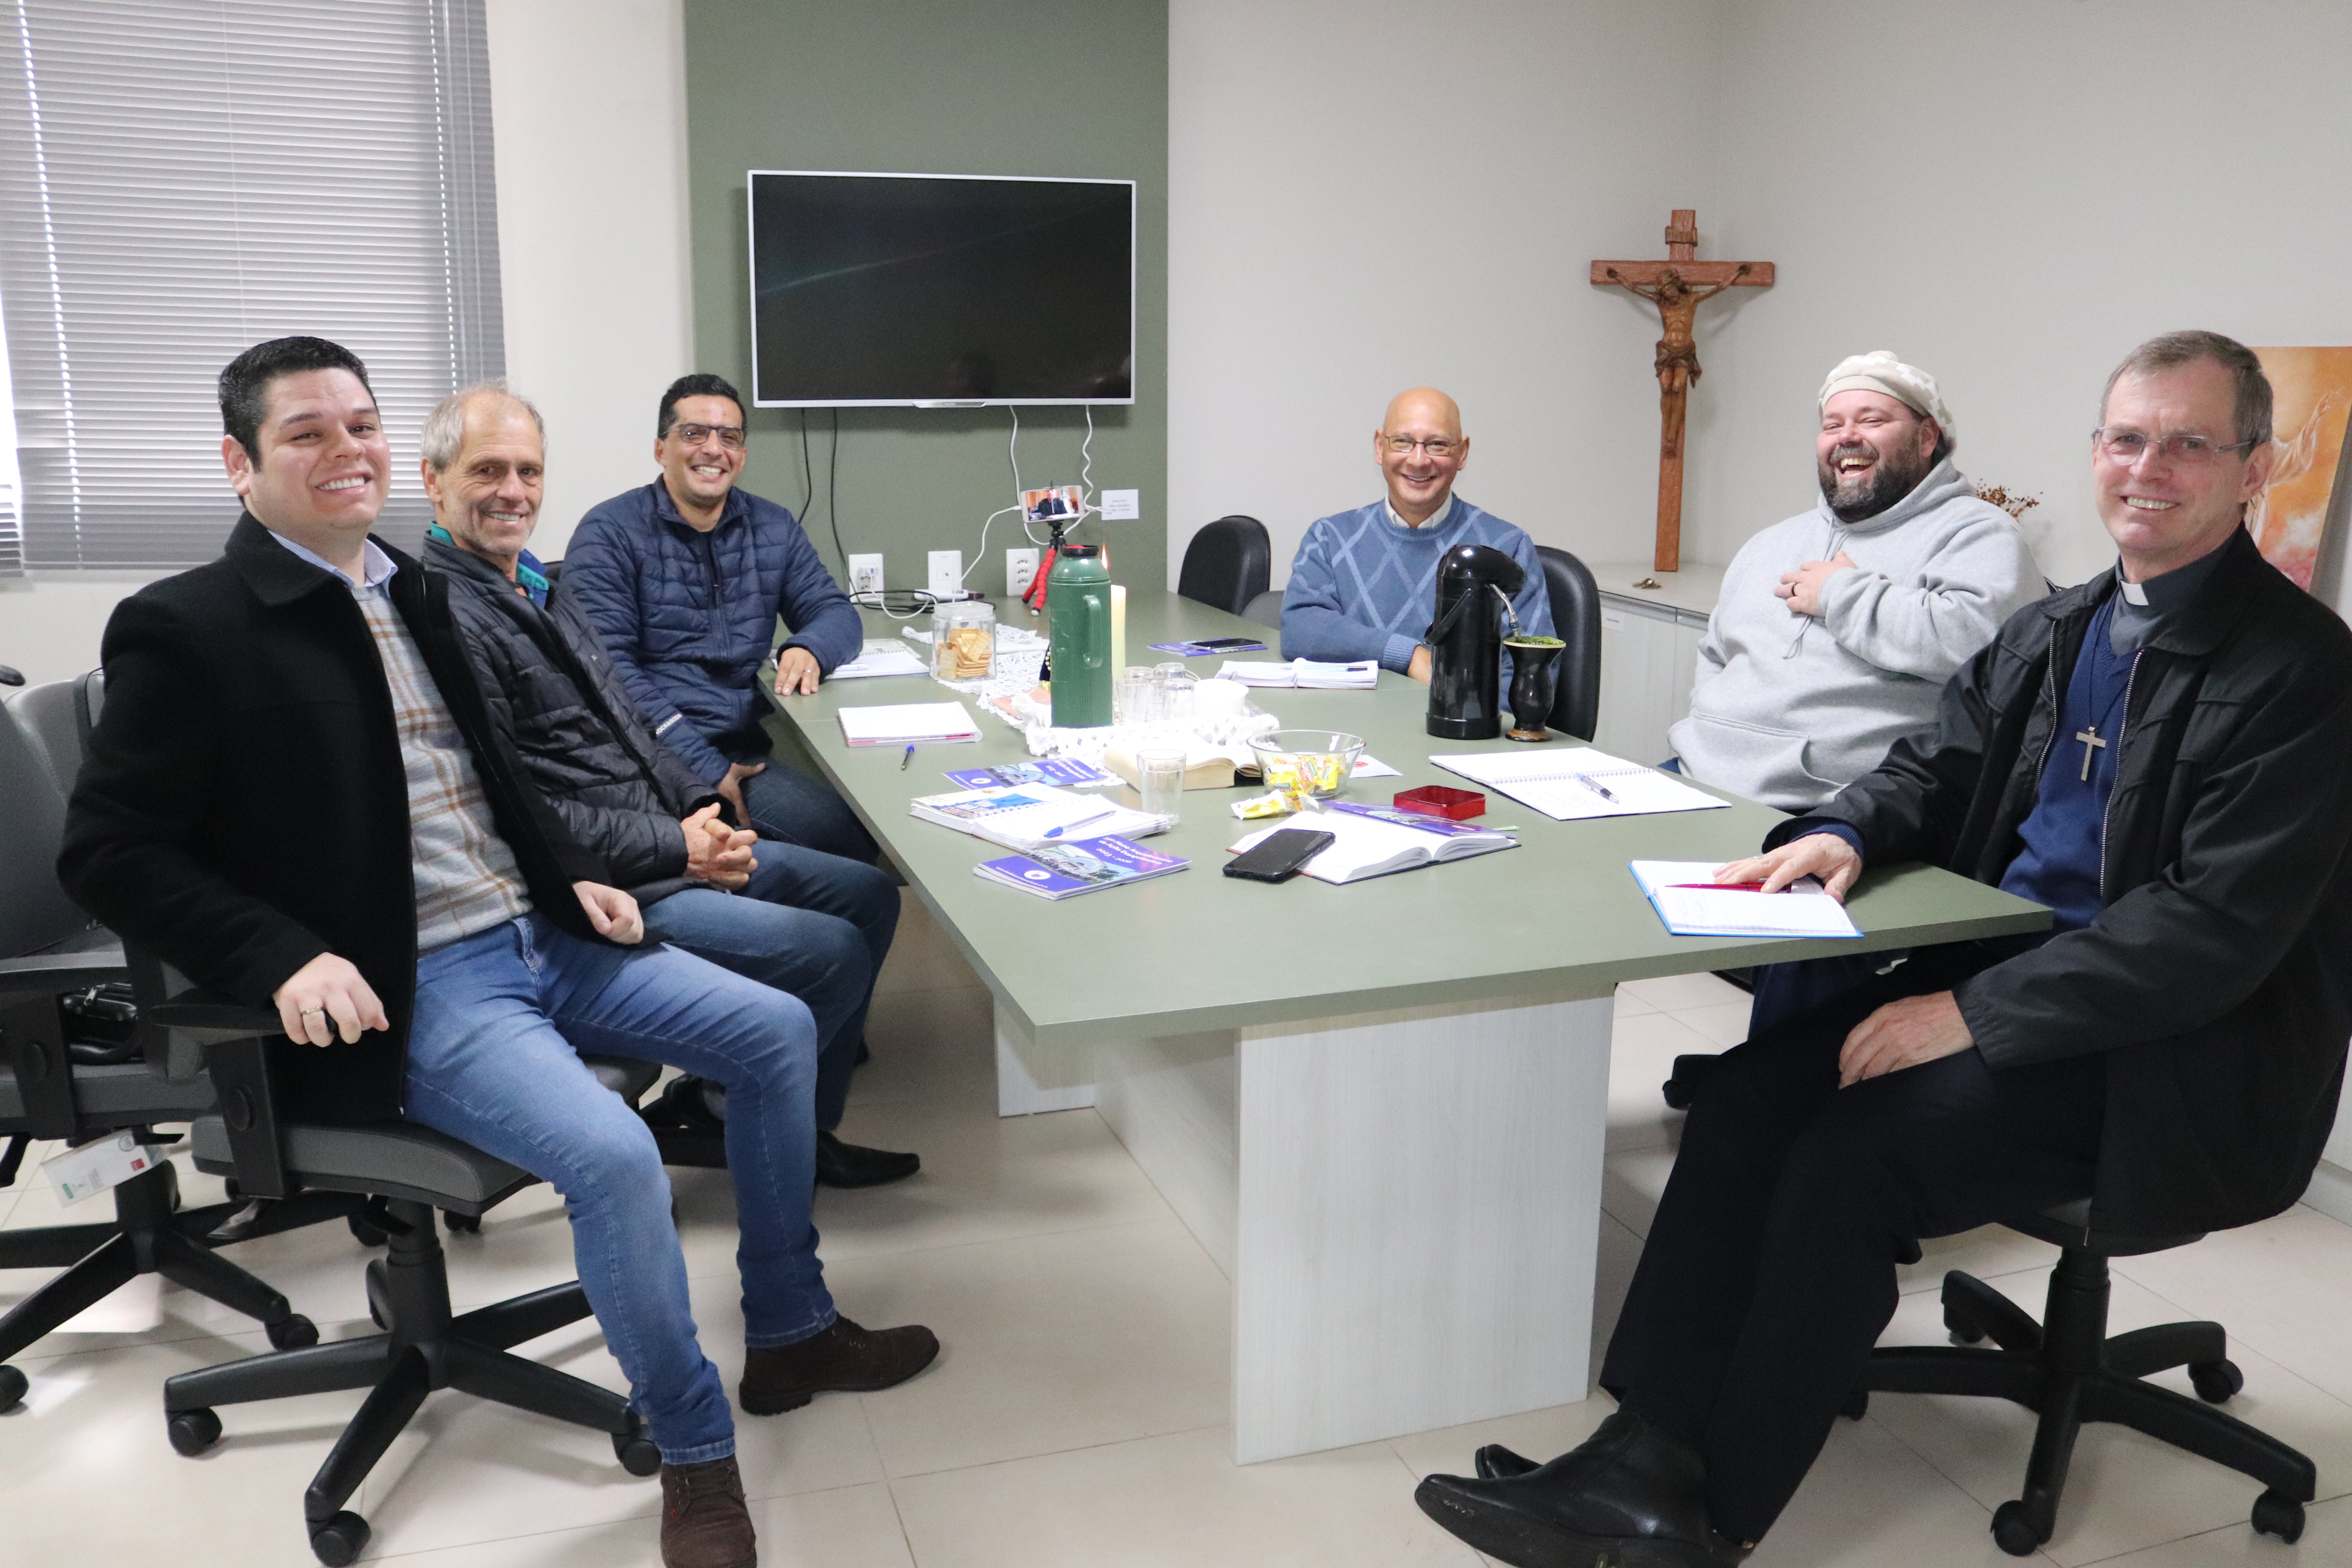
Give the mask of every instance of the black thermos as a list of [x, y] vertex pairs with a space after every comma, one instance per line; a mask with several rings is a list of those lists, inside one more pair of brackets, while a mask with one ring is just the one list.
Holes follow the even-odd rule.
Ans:
[[1437, 571], [1433, 620], [1424, 641], [1433, 656], [1426, 732], [1452, 740], [1490, 740], [1501, 734], [1498, 697], [1502, 627], [1507, 599], [1525, 584], [1525, 570], [1508, 554], [1483, 544], [1462, 544], [1445, 552]]

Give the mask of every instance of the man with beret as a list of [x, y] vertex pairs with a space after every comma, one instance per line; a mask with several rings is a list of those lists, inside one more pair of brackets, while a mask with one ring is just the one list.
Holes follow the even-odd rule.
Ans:
[[[1924, 860], [2049, 907], [2048, 931], [1935, 948], [1724, 1053], [1698, 1081], [1688, 1121], [1598, 1381], [1620, 1404], [1584, 1446], [1540, 1466], [1497, 1446], [1478, 1452], [1475, 1477], [1430, 1477], [1417, 1500], [1454, 1535], [1514, 1568], [1718, 1568], [1742, 1560], [1790, 1503], [1898, 1305], [1896, 1267], [1919, 1259], [1919, 1241], [2088, 1199], [2090, 1229], [2179, 1237], [2250, 1224], [2287, 1210], [2304, 1194], [2336, 1114], [2352, 1003], [2352, 631], [2265, 561], [2242, 523], [2274, 467], [2272, 389], [2253, 353], [2220, 334], [2192, 331], [2145, 342], [2111, 374], [2089, 453], [2096, 509], [2119, 553], [2116, 567], [2021, 610], [1943, 690], [1934, 720], [1815, 813], [1775, 826], [1759, 856], [1717, 872], [1776, 889], [1810, 874], [1840, 897], [1865, 867]], [[2107, 1416], [2164, 1436], [2161, 1417], [2115, 1407]]]
[[1669, 731], [1681, 770], [1708, 784], [1788, 811], [1811, 808], [1878, 764], [1895, 740], [1930, 722], [1943, 685], [2012, 613], [2039, 596], [2045, 585], [2012, 519], [1975, 495], [1973, 484], [1951, 463], [1955, 425], [1931, 375], [1879, 350], [1839, 363], [1821, 389], [1817, 456], [1821, 498], [1817, 506], [1754, 535], [1734, 558], [1699, 649], [1689, 713]]

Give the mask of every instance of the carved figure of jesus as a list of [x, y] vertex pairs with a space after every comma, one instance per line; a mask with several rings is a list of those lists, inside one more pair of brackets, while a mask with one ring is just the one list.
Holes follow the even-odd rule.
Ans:
[[1656, 282], [1647, 287], [1628, 279], [1614, 266], [1605, 269], [1608, 279], [1654, 304], [1659, 310], [1664, 334], [1655, 347], [1654, 368], [1661, 389], [1662, 458], [1680, 458], [1689, 389], [1704, 374], [1696, 353], [1694, 330], [1697, 304], [1736, 284], [1750, 271], [1750, 264], [1740, 263], [1729, 280], [1699, 289], [1690, 288], [1678, 269], [1669, 265], [1660, 269]]

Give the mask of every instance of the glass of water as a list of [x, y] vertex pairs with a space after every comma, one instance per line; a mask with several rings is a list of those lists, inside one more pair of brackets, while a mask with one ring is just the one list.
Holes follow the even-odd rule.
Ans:
[[1141, 808], [1145, 814], [1157, 816], [1172, 828], [1180, 820], [1187, 753], [1182, 749], [1145, 749], [1135, 753]]

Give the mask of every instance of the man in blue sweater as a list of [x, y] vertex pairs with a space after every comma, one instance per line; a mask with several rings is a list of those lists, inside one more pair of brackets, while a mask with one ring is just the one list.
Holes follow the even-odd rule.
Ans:
[[660, 400], [655, 455], [663, 471], [652, 483], [592, 508], [577, 528], [564, 563], [563, 586], [587, 612], [633, 700], [656, 733], [762, 836], [868, 863], [878, 854], [876, 844], [831, 786], [788, 767], [771, 767], [763, 701], [755, 683], [780, 616], [791, 631], [777, 653], [777, 694], [813, 692], [824, 674], [859, 654], [863, 625], [789, 509], [734, 488], [747, 458], [743, 406], [735, 387], [715, 374], [693, 374], [677, 380]]
[[1465, 543], [1486, 544], [1511, 555], [1527, 572], [1527, 581], [1512, 603], [1521, 633], [1554, 635], [1546, 577], [1531, 540], [1521, 530], [1452, 495], [1454, 478], [1466, 464], [1469, 447], [1454, 399], [1434, 388], [1418, 387], [1401, 394], [1391, 403], [1373, 443], [1387, 485], [1385, 500], [1311, 523], [1291, 568], [1283, 608], [1282, 651], [1286, 658], [1333, 661], [1378, 660], [1383, 668], [1427, 682], [1432, 656], [1420, 640], [1433, 619], [1437, 563], [1446, 550]]

